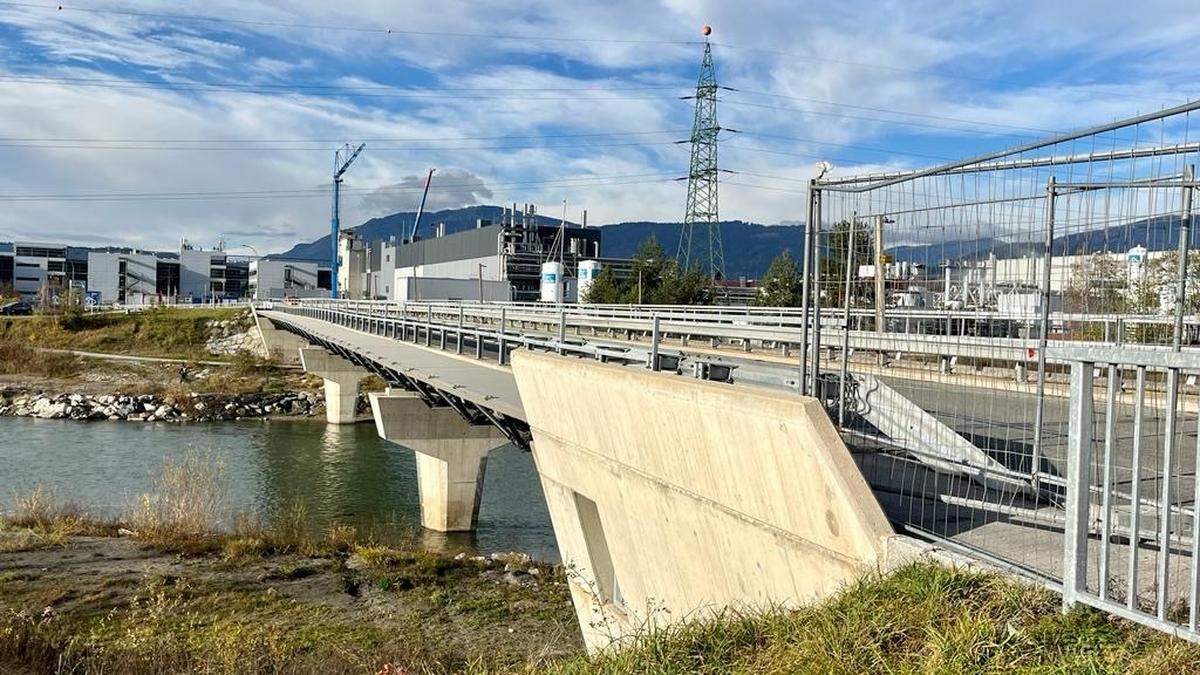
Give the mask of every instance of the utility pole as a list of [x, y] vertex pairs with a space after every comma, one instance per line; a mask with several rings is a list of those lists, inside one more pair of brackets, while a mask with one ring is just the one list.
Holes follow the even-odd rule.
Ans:
[[[718, 213], [718, 136], [721, 129], [716, 119], [717, 85], [710, 44], [707, 39], [712, 29], [706, 25], [703, 30], [706, 39], [700, 72], [694, 97], [695, 101], [694, 122], [690, 139], [691, 149], [685, 216], [676, 260], [684, 273], [696, 262], [712, 279], [724, 279], [725, 268]], [[707, 229], [708, 243], [707, 259], [693, 260], [693, 232], [698, 225]]]
[[479, 302], [482, 304], [484, 301], [484, 288], [483, 271], [486, 266], [484, 263], [478, 263], [478, 275], [479, 297]]
[[335, 299], [339, 296], [338, 286], [339, 255], [340, 205], [340, 187], [345, 173], [364, 148], [366, 144], [359, 144], [355, 149], [348, 143], [335, 152], [333, 172], [333, 190], [331, 228], [331, 247], [332, 251], [331, 274], [331, 296]]

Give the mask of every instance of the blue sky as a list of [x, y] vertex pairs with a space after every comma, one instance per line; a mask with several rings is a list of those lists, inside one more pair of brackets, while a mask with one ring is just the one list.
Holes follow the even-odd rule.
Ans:
[[0, 3], [0, 183], [0, 237], [172, 248], [182, 236], [208, 247], [218, 238], [272, 252], [324, 233], [329, 225], [327, 189], [333, 150], [343, 142], [366, 139], [367, 149], [348, 175], [344, 223], [415, 207], [424, 170], [437, 167], [430, 207], [529, 201], [557, 216], [565, 198], [572, 220], [586, 207], [593, 224], [629, 220], [677, 220], [682, 216], [687, 153], [683, 144], [692, 116], [687, 96], [700, 59], [699, 27], [711, 22], [719, 81], [739, 91], [722, 93], [721, 124], [737, 130], [721, 148], [721, 165], [735, 172], [721, 189], [721, 216], [774, 224], [802, 218], [803, 184], [823, 157], [840, 173], [920, 166], [1182, 102], [1198, 94], [1193, 69], [1200, 19], [1189, 2], [1058, 2], [704, 2], [615, 0], [607, 3], [536, 2], [272, 2], [216, 0], [204, 3], [158, 2], [68, 4]]

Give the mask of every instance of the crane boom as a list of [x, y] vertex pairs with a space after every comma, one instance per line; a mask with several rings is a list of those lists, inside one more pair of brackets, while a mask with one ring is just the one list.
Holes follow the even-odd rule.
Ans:
[[423, 195], [419, 206], [409, 238], [410, 242], [414, 241], [417, 233], [422, 216], [430, 186], [432, 176], [435, 170], [434, 168], [430, 168], [428, 172], [424, 185]]

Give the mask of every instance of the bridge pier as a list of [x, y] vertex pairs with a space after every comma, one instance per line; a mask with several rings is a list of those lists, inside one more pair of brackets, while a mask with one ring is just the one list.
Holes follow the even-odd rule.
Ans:
[[324, 387], [327, 424], [353, 424], [357, 419], [356, 409], [360, 382], [369, 374], [365, 370], [336, 355], [332, 354], [320, 347], [305, 346], [298, 350], [301, 363], [305, 371], [324, 378]]
[[384, 439], [415, 451], [422, 524], [426, 528], [440, 532], [469, 531], [475, 529], [488, 453], [508, 442], [501, 432], [492, 425], [471, 425], [450, 408], [431, 408], [415, 393], [394, 391], [390, 389], [383, 393], [371, 393], [369, 397], [378, 434]]

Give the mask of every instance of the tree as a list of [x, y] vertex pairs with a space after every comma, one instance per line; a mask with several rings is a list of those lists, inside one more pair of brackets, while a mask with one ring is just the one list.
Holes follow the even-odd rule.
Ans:
[[639, 247], [632, 258], [631, 275], [625, 279], [618, 279], [611, 266], [604, 268], [587, 294], [586, 301], [596, 303], [649, 304], [706, 304], [710, 302], [709, 281], [698, 269], [681, 272], [674, 260], [667, 258], [664, 250], [652, 234]]
[[1127, 271], [1119, 259], [1104, 252], [1096, 252], [1072, 266], [1071, 275], [1064, 290], [1065, 310], [1072, 313], [1118, 313], [1126, 311], [1129, 299]]
[[851, 278], [851, 301], [855, 304], [871, 304], [874, 294], [874, 283], [857, 283], [857, 269], [859, 265], [874, 263], [874, 245], [870, 227], [863, 223], [856, 223], [852, 230], [850, 221], [845, 220], [836, 224], [827, 237], [827, 245], [820, 250], [820, 276], [819, 291], [824, 295], [826, 303], [842, 304], [845, 296], [845, 276], [849, 244], [853, 251]]
[[802, 282], [794, 260], [791, 256], [789, 250], [785, 249], [774, 258], [761, 282], [759, 295], [755, 299], [754, 304], [758, 306], [770, 306], [789, 307], [801, 304], [802, 296]]
[[594, 281], [583, 299], [586, 302], [596, 304], [614, 304], [623, 302], [623, 297], [625, 290], [617, 279], [613, 267], [604, 267]]

